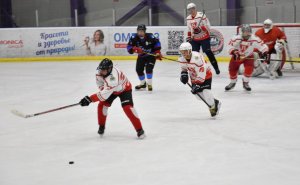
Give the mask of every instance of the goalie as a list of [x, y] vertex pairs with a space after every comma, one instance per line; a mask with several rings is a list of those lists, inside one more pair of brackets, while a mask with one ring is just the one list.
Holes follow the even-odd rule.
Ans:
[[[272, 20], [268, 19], [264, 21], [264, 26], [256, 31], [255, 35], [261, 39], [267, 45], [269, 49], [268, 53], [268, 57], [266, 61], [263, 61], [257, 60], [255, 64], [255, 69], [252, 75], [253, 76], [258, 76], [264, 73], [264, 72], [268, 73], [271, 79], [273, 79], [279, 76], [282, 76], [281, 68], [282, 68], [286, 60], [286, 56], [285, 45], [287, 43], [287, 39], [285, 33], [277, 27], [273, 25], [273, 24]], [[272, 59], [279, 60], [282, 62], [278, 61], [272, 61]]]

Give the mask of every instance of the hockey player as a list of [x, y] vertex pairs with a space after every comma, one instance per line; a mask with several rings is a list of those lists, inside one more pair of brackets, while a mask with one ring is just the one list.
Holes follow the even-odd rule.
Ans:
[[181, 70], [181, 75], [180, 79], [183, 84], [187, 84], [189, 80], [189, 76], [190, 77], [192, 85], [192, 89], [191, 91], [194, 95], [199, 94], [207, 103], [210, 107], [209, 110], [211, 114], [212, 118], [218, 114], [221, 104], [219, 100], [215, 99], [211, 92], [212, 75], [211, 70], [209, 66], [206, 62], [203, 55], [198, 52], [194, 51], [192, 51], [192, 46], [190, 43], [186, 42], [187, 43], [182, 43], [179, 48], [181, 55], [182, 55], [179, 59], [181, 66], [182, 72]]
[[267, 69], [271, 79], [273, 79], [279, 76], [282, 76], [281, 68], [282, 68], [286, 60], [286, 56], [285, 45], [287, 43], [287, 39], [285, 33], [277, 27], [273, 25], [273, 24], [272, 20], [268, 19], [267, 18], [264, 22], [264, 26], [256, 31], [255, 35], [261, 39], [267, 45], [269, 49], [268, 53], [269, 55], [269, 59], [283, 60], [281, 61], [283, 62], [274, 61], [270, 60], [265, 62], [269, 63], [269, 64], [268, 68], [264, 68], [267, 66], [261, 66], [266, 64], [264, 63], [261, 65], [257, 65], [257, 66], [252, 76], [256, 76], [260, 75], [265, 72], [264, 69]]
[[137, 133], [138, 138], [144, 138], [145, 136], [144, 131], [142, 127], [141, 122], [133, 106], [132, 91], [131, 84], [126, 77], [123, 72], [113, 66], [112, 60], [105, 58], [100, 63], [97, 69], [96, 76], [96, 82], [98, 87], [100, 91], [90, 96], [85, 96], [80, 102], [80, 106], [88, 106], [92, 102], [98, 102], [98, 121], [99, 127], [98, 134], [103, 135], [105, 128], [107, 113], [108, 109], [116, 98], [119, 97], [121, 101], [122, 106], [125, 113], [132, 123]]
[[216, 74], [220, 74], [220, 72], [217, 61], [211, 49], [210, 40], [210, 24], [209, 20], [203, 12], [197, 12], [195, 3], [190, 3], [187, 5], [187, 9], [190, 15], [187, 17], [187, 21], [188, 31], [187, 41], [191, 43], [193, 50], [198, 52], [200, 51], [200, 47], [202, 47], [203, 52], [206, 54], [215, 70]]
[[[137, 34], [133, 35], [130, 39], [127, 46], [127, 50], [130, 54], [137, 53], [138, 55], [136, 66], [136, 71], [138, 75], [140, 81], [140, 85], [138, 85], [134, 88], [137, 90], [144, 89], [148, 86], [148, 91], [152, 91], [153, 90], [152, 83], [153, 71], [156, 60], [157, 59], [161, 60], [162, 55], [161, 54], [160, 49], [161, 51], [161, 45], [159, 39], [155, 37], [152, 33], [146, 33], [146, 27], [144, 24], [140, 24], [137, 28]], [[146, 72], [147, 81], [146, 83], [144, 69]], [[145, 53], [149, 53], [153, 54], [153, 55], [149, 55]]]
[[235, 36], [230, 40], [229, 45], [229, 54], [232, 55], [229, 65], [229, 73], [231, 81], [230, 84], [225, 87], [226, 92], [227, 91], [232, 89], [235, 87], [237, 80], [238, 71], [241, 64], [243, 64], [245, 69], [244, 71], [243, 82], [243, 86], [246, 91], [251, 91], [251, 89], [249, 85], [249, 81], [253, 71], [254, 65], [254, 51], [258, 51], [261, 52], [263, 57], [265, 58], [267, 54], [268, 50], [268, 48], [266, 44], [265, 44], [258, 38], [252, 34], [252, 30], [249, 24], [244, 24], [241, 28], [242, 33], [239, 35]]

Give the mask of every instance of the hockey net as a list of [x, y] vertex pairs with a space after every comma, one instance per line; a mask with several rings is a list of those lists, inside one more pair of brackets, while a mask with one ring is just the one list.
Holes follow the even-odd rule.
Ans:
[[[283, 68], [283, 71], [292, 72], [300, 72], [300, 29], [300, 24], [294, 23], [279, 23], [273, 25], [277, 27], [284, 31], [287, 37], [287, 43], [286, 48], [287, 52], [287, 56], [286, 60], [297, 61], [299, 61], [299, 62], [286, 62]], [[263, 24], [249, 24], [252, 28], [252, 32], [255, 33], [258, 29], [263, 27]], [[241, 30], [241, 26], [237, 26], [237, 34], [240, 34]]]

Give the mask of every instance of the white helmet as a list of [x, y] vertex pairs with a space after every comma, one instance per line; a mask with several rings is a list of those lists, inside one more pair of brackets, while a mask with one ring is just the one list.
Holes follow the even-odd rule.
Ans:
[[181, 44], [179, 48], [180, 51], [187, 50], [189, 50], [191, 53], [192, 49], [192, 45], [188, 42], [185, 42]]
[[267, 33], [273, 28], [273, 21], [270, 19], [266, 19], [264, 22], [264, 32]]
[[187, 9], [196, 8], [196, 5], [194, 3], [190, 3], [187, 5]]

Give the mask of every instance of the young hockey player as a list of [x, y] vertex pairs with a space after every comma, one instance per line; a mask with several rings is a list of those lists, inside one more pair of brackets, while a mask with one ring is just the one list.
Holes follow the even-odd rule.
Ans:
[[254, 51], [258, 51], [263, 54], [262, 55], [265, 59], [268, 51], [268, 47], [258, 38], [252, 34], [252, 30], [249, 24], [244, 24], [241, 28], [241, 35], [234, 36], [230, 41], [229, 44], [229, 54], [232, 55], [229, 65], [229, 73], [231, 81], [230, 84], [225, 87], [225, 90], [228, 91], [234, 88], [236, 84], [237, 80], [238, 71], [241, 64], [243, 64], [245, 69], [244, 71], [243, 82], [243, 86], [246, 91], [251, 91], [251, 87], [249, 85], [250, 78], [252, 74], [254, 66]]
[[[153, 90], [152, 83], [153, 71], [156, 60], [157, 59], [161, 60], [162, 55], [161, 54], [160, 49], [161, 51], [161, 45], [159, 39], [155, 37], [152, 33], [146, 33], [146, 27], [144, 24], [140, 24], [137, 28], [137, 34], [133, 35], [130, 39], [127, 46], [127, 50], [130, 54], [137, 53], [138, 55], [137, 61], [136, 64], [136, 71], [138, 75], [140, 81], [140, 85], [138, 85], [134, 88], [137, 90], [144, 89], [148, 86], [148, 91], [152, 91]], [[145, 69], [146, 73], [147, 83], [145, 80], [145, 75], [144, 71]], [[153, 54], [153, 55], [149, 55], [145, 53], [149, 53]]]
[[187, 9], [190, 15], [187, 18], [188, 34], [187, 41], [191, 43], [193, 50], [198, 52], [200, 51], [200, 47], [202, 47], [203, 52], [206, 54], [210, 61], [216, 73], [216, 74], [220, 74], [220, 72], [217, 61], [211, 49], [210, 40], [210, 23], [208, 19], [204, 13], [202, 12], [197, 12], [195, 3], [190, 3], [187, 5]]
[[100, 91], [90, 96], [85, 96], [80, 102], [80, 106], [88, 106], [92, 102], [99, 102], [98, 107], [98, 121], [99, 127], [98, 134], [103, 135], [105, 128], [107, 113], [108, 109], [116, 98], [119, 97], [121, 101], [122, 106], [125, 113], [132, 123], [137, 133], [138, 138], [144, 138], [145, 136], [143, 128], [140, 120], [133, 106], [132, 91], [131, 84], [126, 77], [123, 72], [113, 66], [112, 60], [105, 58], [100, 63], [97, 69], [96, 76], [96, 82], [98, 87]]
[[267, 45], [269, 49], [268, 53], [269, 55], [269, 59], [274, 59], [283, 61], [281, 62], [269, 60], [271, 61], [265, 61], [269, 64], [267, 68], [264, 66], [258, 65], [253, 73], [253, 76], [257, 76], [265, 72], [264, 69], [267, 69], [271, 79], [273, 79], [279, 76], [282, 76], [281, 68], [282, 68], [286, 60], [286, 56], [285, 45], [287, 43], [287, 39], [285, 33], [277, 27], [273, 25], [273, 24], [272, 20], [268, 19], [264, 21], [264, 26], [256, 31], [255, 35], [261, 39]]
[[182, 72], [181, 70], [181, 75], [180, 79], [183, 84], [187, 84], [189, 80], [189, 76], [191, 80], [192, 88], [191, 92], [196, 95], [197, 94], [201, 96], [207, 103], [210, 107], [209, 110], [211, 114], [212, 118], [218, 114], [221, 104], [219, 100], [215, 99], [211, 92], [212, 75], [211, 70], [209, 66], [206, 62], [203, 55], [198, 52], [194, 51], [192, 51], [192, 46], [190, 43], [186, 42], [187, 43], [182, 43], [179, 48], [180, 52], [182, 56], [179, 59], [181, 66]]

